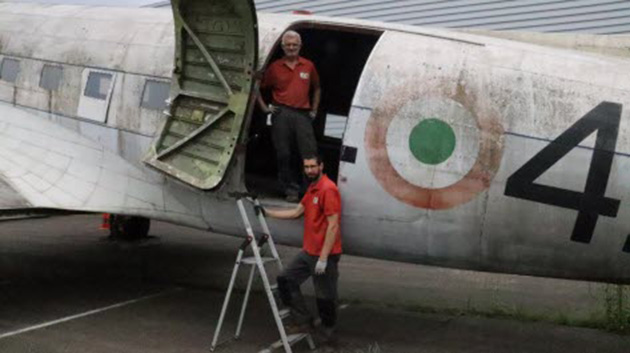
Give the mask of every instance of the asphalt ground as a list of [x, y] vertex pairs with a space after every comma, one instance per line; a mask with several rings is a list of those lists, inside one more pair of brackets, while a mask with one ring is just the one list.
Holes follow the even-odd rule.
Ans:
[[[135, 352], [208, 352], [240, 239], [154, 222], [148, 240], [132, 243], [108, 241], [105, 231], [99, 230], [100, 216], [84, 215], [0, 222], [0, 352]], [[515, 352], [630, 352], [630, 337], [588, 328], [572, 327], [544, 321], [529, 321], [534, 318], [550, 321], [581, 322], [595, 319], [603, 314], [602, 295], [606, 288], [602, 284], [460, 271], [345, 256], [340, 264], [340, 294], [345, 304], [339, 315], [338, 343], [336, 347], [318, 348], [317, 352], [486, 352], [490, 353]], [[278, 338], [265, 296], [258, 290], [252, 296], [241, 339], [219, 347], [216, 352], [256, 352]], [[242, 292], [238, 291], [230, 310], [223, 337], [228, 338], [234, 329]], [[298, 249], [280, 247], [282, 258], [289, 259]], [[309, 352], [305, 343], [295, 346], [295, 352]], [[244, 287], [246, 277], [244, 272], [238, 283], [238, 288]], [[513, 318], [489, 318], [494, 314]], [[476, 313], [485, 315], [462, 315], [458, 313]], [[312, 294], [309, 283], [304, 291]]]

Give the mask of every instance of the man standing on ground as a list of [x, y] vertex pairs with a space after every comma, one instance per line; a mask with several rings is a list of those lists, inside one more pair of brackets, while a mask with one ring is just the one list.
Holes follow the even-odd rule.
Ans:
[[337, 294], [338, 264], [342, 251], [340, 226], [341, 204], [340, 195], [337, 187], [323, 172], [323, 163], [320, 157], [315, 156], [304, 159], [304, 171], [310, 183], [305, 195], [301, 201], [295, 208], [283, 210], [275, 209], [265, 209], [266, 215], [281, 219], [290, 219], [297, 218], [304, 214], [304, 234], [302, 250], [277, 278], [278, 288], [282, 302], [291, 309], [294, 324], [286, 328], [288, 333], [303, 332], [309, 330], [313, 327], [313, 319], [306, 305], [300, 290], [300, 285], [312, 276], [315, 289], [318, 310], [322, 323], [322, 332], [326, 339], [330, 339], [333, 333], [337, 316]]
[[[282, 48], [284, 52], [284, 57], [272, 63], [264, 74], [261, 87], [271, 89], [272, 95], [272, 104], [267, 105], [259, 94], [258, 99], [259, 105], [264, 112], [273, 114], [272, 133], [272, 139], [276, 152], [278, 167], [278, 179], [288, 201], [296, 203], [299, 199], [300, 182], [297, 178], [299, 173], [290, 166], [295, 157], [295, 150], [292, 145], [296, 140], [301, 159], [309, 155], [315, 155], [317, 151], [317, 145], [311, 121], [316, 117], [321, 97], [319, 76], [313, 63], [299, 55], [302, 43], [300, 35], [294, 31], [286, 31], [282, 37]], [[310, 97], [312, 91], [313, 100], [311, 105]]]

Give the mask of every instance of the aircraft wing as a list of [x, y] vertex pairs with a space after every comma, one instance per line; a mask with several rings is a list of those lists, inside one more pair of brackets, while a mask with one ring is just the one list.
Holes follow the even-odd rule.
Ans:
[[32, 208], [111, 213], [133, 215], [176, 222], [207, 229], [207, 225], [202, 219], [200, 210], [186, 205], [195, 204], [194, 200], [182, 200], [177, 190], [183, 186], [171, 185], [162, 177], [136, 166], [94, 141], [83, 136], [77, 131], [64, 127], [37, 113], [0, 102], [0, 212], [16, 209]]
[[19, 193], [6, 183], [0, 179], [0, 212], [3, 210], [9, 210], [30, 208], [30, 205]]

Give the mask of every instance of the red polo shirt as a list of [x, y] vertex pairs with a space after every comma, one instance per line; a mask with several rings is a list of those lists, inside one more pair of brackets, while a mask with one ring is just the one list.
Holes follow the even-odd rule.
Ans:
[[273, 100], [276, 103], [299, 109], [311, 109], [310, 98], [310, 90], [311, 84], [315, 84], [319, 85], [319, 76], [313, 63], [307, 59], [298, 56], [298, 61], [295, 67], [292, 69], [288, 66], [284, 58], [277, 60], [271, 64], [265, 73], [262, 83], [262, 88], [271, 88]]
[[[304, 231], [303, 250], [310, 255], [319, 256], [322, 250], [328, 225], [327, 217], [336, 214], [341, 218], [341, 204], [340, 195], [337, 186], [325, 175], [322, 176], [318, 182], [309, 186], [301, 202], [304, 207]], [[342, 250], [340, 226], [337, 231], [335, 242], [330, 254], [340, 254]]]

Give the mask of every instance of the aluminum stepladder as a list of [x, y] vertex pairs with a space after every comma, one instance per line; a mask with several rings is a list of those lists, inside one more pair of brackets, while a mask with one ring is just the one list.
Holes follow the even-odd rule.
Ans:
[[[236, 197], [236, 203], [246, 231], [246, 238], [239, 248], [229, 284], [211, 346], [210, 351], [215, 351], [221, 329], [239, 270], [241, 264], [251, 266], [248, 282], [241, 309], [234, 339], [238, 339], [240, 336], [245, 313], [255, 274], [257, 269], [262, 281], [280, 336], [280, 340], [276, 341], [268, 348], [259, 352], [261, 353], [270, 352], [275, 349], [283, 347], [286, 353], [292, 353], [292, 345], [305, 338], [311, 350], [315, 349], [314, 342], [310, 333], [302, 333], [287, 335], [282, 320], [290, 315], [289, 309], [279, 310], [273, 293], [273, 289], [269, 281], [264, 264], [275, 262], [281, 272], [283, 267], [265, 218], [264, 212], [258, 211], [262, 208], [255, 195], [240, 193], [233, 193], [229, 195]], [[244, 199], [253, 203], [256, 215], [263, 231], [263, 234], [257, 241], [245, 208]], [[260, 252], [266, 243], [269, 247], [272, 257], [263, 257]], [[251, 245], [253, 256], [243, 258], [245, 251]], [[277, 285], [272, 286], [276, 289]]]

